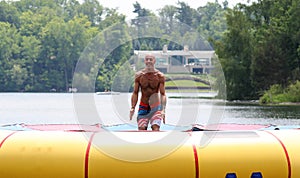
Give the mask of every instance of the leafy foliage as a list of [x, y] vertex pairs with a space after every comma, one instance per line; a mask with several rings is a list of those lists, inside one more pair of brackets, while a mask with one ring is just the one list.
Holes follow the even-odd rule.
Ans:
[[[85, 91], [93, 87], [97, 90], [114, 89], [120, 91], [130, 90], [133, 74], [131, 57], [134, 50], [161, 50], [165, 44], [169, 50], [180, 50], [188, 43], [190, 50], [212, 50], [212, 45], [222, 65], [215, 63], [215, 69], [212, 74], [216, 79], [212, 86], [218, 88], [220, 94], [228, 96], [220, 96], [231, 100], [258, 99], [261, 95], [269, 103], [266, 92], [273, 93], [274, 87], [278, 85], [282, 87], [280, 97], [293, 101], [298, 101], [298, 85], [296, 81], [300, 81], [300, 0], [259, 0], [249, 5], [239, 4], [230, 9], [226, 0], [221, 5], [217, 2], [209, 3], [202, 7], [191, 7], [186, 3], [179, 1], [176, 6], [167, 5], [159, 10], [158, 17], [150, 10], [143, 7], [137, 2], [133, 4], [133, 11], [137, 16], [129, 23], [125, 23], [126, 16], [118, 13], [118, 9], [111, 9], [103, 7], [98, 0], [85, 0], [81, 2], [74, 0], [31, 0], [9, 1], [1, 0], [0, 8], [0, 91], [27, 91], [46, 92], [50, 91], [67, 92], [73, 83], [74, 73], [79, 59], [94, 59], [103, 63], [99, 66], [88, 62], [83, 68], [83, 72], [76, 73], [79, 83], [87, 83]], [[105, 53], [97, 50], [97, 46], [93, 44], [92, 39], [102, 44], [109, 44], [111, 38], [116, 39], [115, 43], [122, 44], [114, 49], [107, 49], [108, 53], [105, 58], [99, 58], [97, 53]], [[112, 26], [119, 23], [124, 24], [108, 33], [103, 33]], [[81, 56], [83, 51], [88, 51], [85, 56]], [[99, 37], [100, 32], [105, 34]], [[95, 77], [95, 82], [90, 78]], [[296, 84], [291, 86], [290, 82]], [[224, 76], [226, 80], [224, 84]]]
[[264, 95], [260, 98], [260, 103], [263, 104], [275, 104], [287, 102], [300, 102], [300, 81], [296, 81], [296, 82], [297, 83], [291, 84], [286, 88], [284, 88], [278, 84], [272, 85], [269, 90], [265, 91]]
[[300, 17], [294, 9], [299, 9], [299, 0], [296, 0], [298, 4], [294, 1], [264, 0], [260, 0], [250, 6], [239, 4], [233, 9], [227, 11], [227, 31], [224, 35], [221, 40], [215, 42], [216, 51], [220, 58], [226, 79], [227, 92], [229, 100], [242, 99], [258, 99], [261, 94], [271, 86], [278, 84], [285, 87], [291, 82], [295, 82], [299, 77], [299, 65], [300, 59], [296, 49], [299, 48], [299, 39], [295, 40], [295, 34], [299, 34], [299, 30], [294, 27], [299, 27]]

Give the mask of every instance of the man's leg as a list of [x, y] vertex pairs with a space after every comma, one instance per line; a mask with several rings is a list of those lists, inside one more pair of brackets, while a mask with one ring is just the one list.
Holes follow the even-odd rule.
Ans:
[[138, 127], [138, 130], [147, 130], [147, 127]]
[[148, 125], [149, 121], [149, 119], [145, 118], [139, 118], [137, 122], [138, 124], [138, 130], [147, 130]]
[[149, 105], [142, 102], [140, 102], [138, 113], [137, 119], [138, 129], [139, 130], [147, 130], [148, 124], [149, 124], [149, 120], [148, 115], [150, 110], [150, 106]]
[[156, 124], [155, 124], [151, 126], [153, 132], [154, 131], [159, 131], [160, 130], [160, 126], [159, 126]]
[[161, 111], [159, 110], [155, 112], [152, 117], [150, 121], [151, 127], [153, 131], [158, 131], [160, 130], [161, 120], [162, 122]]

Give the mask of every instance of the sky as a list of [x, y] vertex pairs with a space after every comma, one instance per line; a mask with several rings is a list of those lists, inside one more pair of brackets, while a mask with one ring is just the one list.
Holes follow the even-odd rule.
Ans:
[[[129, 19], [131, 19], [135, 17], [137, 15], [132, 12], [133, 10], [133, 5], [136, 1], [140, 3], [142, 8], [150, 9], [153, 12], [157, 14], [157, 10], [165, 6], [166, 5], [177, 5], [178, 0], [99, 0], [100, 4], [104, 6], [104, 7], [113, 8], [117, 8], [119, 13], [125, 14]], [[215, 0], [179, 0], [180, 2], [184, 2], [186, 3], [193, 8], [197, 8], [201, 6], [205, 6], [208, 2], [215, 2]], [[228, 0], [229, 6], [230, 7], [232, 7], [238, 3], [242, 3], [247, 4], [247, 0]], [[222, 4], [223, 0], [218, 0], [219, 3]]]

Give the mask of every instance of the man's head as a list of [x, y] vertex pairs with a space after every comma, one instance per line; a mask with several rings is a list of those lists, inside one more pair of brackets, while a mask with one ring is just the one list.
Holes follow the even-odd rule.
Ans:
[[155, 56], [151, 54], [147, 54], [144, 59], [144, 61], [146, 68], [154, 68], [155, 63], [156, 61]]

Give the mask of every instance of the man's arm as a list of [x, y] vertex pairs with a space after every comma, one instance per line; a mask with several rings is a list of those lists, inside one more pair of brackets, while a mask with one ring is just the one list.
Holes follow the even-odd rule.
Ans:
[[131, 121], [132, 119], [132, 117], [134, 113], [136, 104], [137, 104], [138, 99], [139, 85], [138, 79], [136, 74], [135, 77], [134, 87], [131, 99], [131, 104], [130, 114], [129, 116]]
[[160, 82], [159, 89], [160, 93], [161, 97], [160, 95], [161, 101], [162, 110], [161, 114], [162, 113], [163, 122], [165, 125], [165, 111], [167, 99], [165, 98], [167, 98], [165, 92], [165, 77], [163, 76]]

